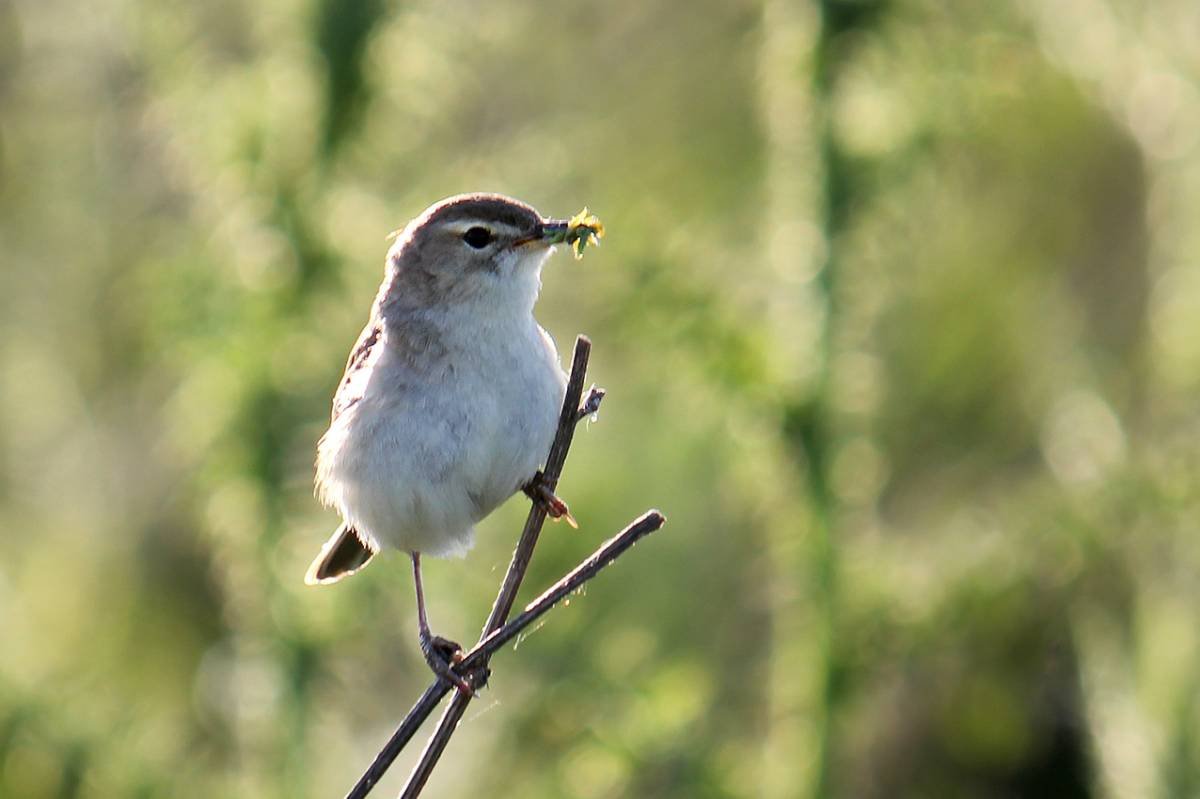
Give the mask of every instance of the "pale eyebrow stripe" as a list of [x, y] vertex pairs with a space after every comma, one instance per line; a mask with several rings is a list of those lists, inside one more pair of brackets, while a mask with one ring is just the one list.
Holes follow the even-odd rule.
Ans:
[[502, 235], [517, 236], [523, 235], [526, 231], [502, 221], [495, 220], [487, 221], [480, 219], [459, 219], [446, 224], [446, 228], [458, 234], [463, 234], [470, 229], [476, 227], [481, 227]]

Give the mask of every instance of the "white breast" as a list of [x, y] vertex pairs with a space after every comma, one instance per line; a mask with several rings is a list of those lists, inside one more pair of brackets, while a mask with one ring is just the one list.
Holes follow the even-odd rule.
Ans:
[[543, 329], [532, 323], [510, 339], [493, 341], [481, 350], [479, 370], [468, 370], [462, 383], [480, 410], [467, 446], [466, 478], [482, 518], [530, 479], [545, 457], [553, 438], [566, 381], [553, 343]]
[[363, 534], [383, 545], [435, 555], [462, 553], [472, 544], [473, 525], [519, 489], [536, 472], [552, 441], [566, 381], [552, 341], [527, 312], [522, 318], [481, 318], [478, 314], [448, 329], [460, 331], [445, 338], [446, 357], [440, 368], [414, 372], [397, 347], [385, 340], [367, 375], [362, 399], [337, 418], [320, 444], [318, 473], [324, 499]]

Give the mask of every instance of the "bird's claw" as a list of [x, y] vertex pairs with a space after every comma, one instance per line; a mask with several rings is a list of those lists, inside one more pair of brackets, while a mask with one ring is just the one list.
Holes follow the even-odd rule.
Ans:
[[545, 511], [548, 516], [553, 519], [566, 521], [572, 528], [578, 529], [578, 524], [571, 514], [568, 505], [552, 491], [547, 484], [543, 473], [539, 470], [531, 480], [522, 488], [526, 495]]
[[601, 404], [606, 394], [606, 390], [597, 386], [593, 385], [579, 407], [576, 412], [576, 424], [589, 416], [594, 418], [598, 413]]
[[454, 671], [453, 667], [462, 662], [464, 655], [464, 651], [458, 643], [440, 636], [433, 636], [426, 632], [421, 634], [421, 649], [427, 663], [436, 676], [446, 680], [456, 687], [459, 692], [467, 696], [474, 696], [474, 690], [466, 680]]

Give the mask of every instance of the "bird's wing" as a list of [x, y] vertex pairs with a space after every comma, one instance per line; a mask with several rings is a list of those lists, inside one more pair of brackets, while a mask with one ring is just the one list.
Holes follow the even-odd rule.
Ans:
[[361, 399], [364, 383], [360, 378], [376, 347], [383, 340], [384, 326], [382, 319], [372, 318], [364, 328], [350, 353], [343, 376], [333, 399], [332, 420], [336, 420], [341, 414]]

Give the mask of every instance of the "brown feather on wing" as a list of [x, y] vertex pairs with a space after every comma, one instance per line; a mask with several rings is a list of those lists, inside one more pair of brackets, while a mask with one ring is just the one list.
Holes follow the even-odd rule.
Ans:
[[332, 411], [332, 420], [336, 420], [340, 414], [360, 400], [362, 394], [349, 391], [355, 374], [366, 365], [376, 344], [380, 341], [383, 335], [383, 321], [373, 318], [364, 328], [349, 355], [344, 373], [334, 397]]

